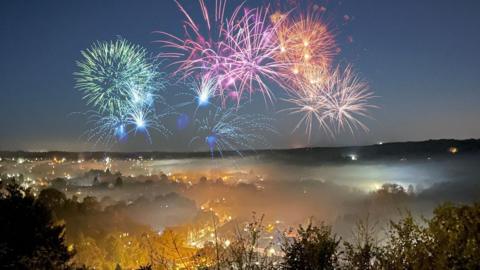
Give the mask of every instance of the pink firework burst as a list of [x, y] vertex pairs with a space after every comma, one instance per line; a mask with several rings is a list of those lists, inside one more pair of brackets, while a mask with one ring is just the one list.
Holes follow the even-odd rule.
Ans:
[[[226, 0], [215, 0], [215, 7], [213, 12], [210, 12], [204, 0], [198, 1], [202, 16], [201, 23], [194, 20], [194, 16], [187, 11], [178, 1], [175, 1], [179, 9], [186, 18], [183, 25], [184, 31], [184, 36], [179, 36], [161, 31], [156, 32], [161, 35], [161, 39], [156, 42], [161, 44], [165, 51], [160, 53], [158, 56], [172, 60], [171, 64], [177, 68], [173, 75], [179, 75], [183, 79], [199, 73], [214, 72], [222, 69], [223, 64], [221, 54], [224, 50], [223, 45], [223, 41], [224, 29], [226, 22], [225, 18]], [[241, 9], [241, 5], [236, 7], [231, 18], [235, 18]]]
[[277, 61], [274, 56], [280, 48], [276, 34], [278, 23], [271, 24], [269, 20], [268, 7], [267, 8], [245, 9], [241, 16], [238, 20], [233, 19], [228, 22], [225, 31], [225, 43], [227, 47], [228, 54], [224, 56], [224, 62], [227, 63], [224, 76], [236, 90], [240, 97], [246, 92], [250, 95], [255, 92], [259, 92], [263, 94], [264, 98], [272, 101], [273, 95], [269, 88], [268, 84], [273, 83], [278, 85], [282, 85], [282, 78], [281, 74], [288, 68], [287, 64], [281, 61]]
[[279, 23], [270, 23], [268, 8], [245, 9], [240, 5], [236, 7], [230, 16], [225, 16], [226, 0], [215, 0], [215, 12], [210, 15], [204, 0], [199, 0], [203, 21], [201, 25], [195, 22], [193, 18], [180, 3], [176, 2], [180, 10], [185, 15], [185, 37], [180, 37], [160, 31], [164, 38], [159, 41], [167, 51], [160, 53], [160, 57], [173, 59], [172, 65], [177, 67], [174, 74], [179, 74], [182, 79], [194, 76], [207, 76], [211, 78], [216, 78], [217, 83], [216, 90], [224, 102], [230, 99], [235, 101], [238, 105], [245, 92], [251, 95], [254, 91], [262, 93], [265, 99], [272, 101], [273, 96], [268, 85], [272, 83], [281, 85], [280, 74], [284, 74], [288, 64], [276, 60], [275, 55], [279, 49], [278, 36], [276, 32]]

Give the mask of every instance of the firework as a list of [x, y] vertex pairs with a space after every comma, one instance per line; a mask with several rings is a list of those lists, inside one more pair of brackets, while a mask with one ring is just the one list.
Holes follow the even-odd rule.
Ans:
[[291, 114], [300, 114], [301, 117], [297, 124], [294, 128], [292, 132], [297, 131], [300, 127], [305, 126], [305, 132], [307, 135], [309, 142], [311, 137], [312, 129], [316, 126], [331, 136], [334, 136], [329, 124], [330, 124], [329, 112], [326, 105], [326, 101], [324, 95], [312, 95], [314, 94], [306, 95], [304, 92], [300, 95], [295, 97], [289, 98], [284, 100], [292, 105], [292, 107], [282, 110]]
[[161, 114], [156, 113], [152, 108], [148, 107], [132, 107], [131, 111], [127, 114], [126, 121], [127, 125], [132, 127], [129, 131], [129, 133], [135, 133], [133, 134], [141, 133], [145, 134], [146, 137], [151, 144], [152, 142], [151, 137], [150, 130], [154, 130], [160, 133], [161, 135], [166, 136], [170, 134], [170, 131], [161, 123], [161, 118], [171, 114], [171, 111], [168, 110]]
[[[173, 65], [178, 67], [174, 74], [179, 74], [182, 79], [188, 78], [194, 74], [203, 73], [211, 73], [222, 69], [221, 55], [223, 50], [223, 42], [225, 19], [226, 0], [215, 0], [215, 11], [210, 13], [204, 0], [198, 0], [199, 5], [203, 19], [203, 23], [199, 23], [194, 20], [194, 16], [190, 15], [184, 7], [177, 1], [175, 1], [185, 18], [184, 24], [185, 36], [178, 36], [165, 32], [160, 31], [161, 39], [158, 41], [166, 51], [159, 54], [158, 57], [167, 58], [173, 60]], [[235, 10], [231, 18], [235, 18], [241, 8], [240, 4]]]
[[122, 142], [126, 140], [128, 136], [128, 132], [126, 126], [126, 119], [117, 116], [111, 115], [106, 116], [94, 111], [87, 112], [88, 116], [89, 114], [87, 124], [94, 126], [83, 134], [89, 142], [93, 142], [95, 146], [98, 144], [111, 145], [117, 141]]
[[200, 80], [196, 80], [192, 83], [191, 84], [191, 90], [194, 94], [194, 98], [196, 102], [198, 107], [200, 107], [207, 106], [210, 102], [211, 98], [213, 98], [216, 92], [217, 88], [217, 83], [215, 79], [211, 78], [207, 75], [204, 75]]
[[348, 130], [353, 134], [354, 130], [359, 128], [365, 131], [368, 131], [368, 127], [362, 123], [359, 118], [364, 117], [368, 117], [368, 110], [372, 108], [376, 108], [376, 106], [369, 103], [371, 99], [375, 97], [369, 88], [367, 82], [360, 78], [353, 70], [351, 65], [348, 65], [344, 70], [339, 67], [335, 69], [328, 81], [326, 92], [326, 103], [329, 111], [328, 115], [331, 119], [332, 123], [335, 123], [337, 131]]
[[259, 134], [267, 132], [270, 133], [275, 133], [274, 128], [268, 123], [273, 120], [262, 115], [250, 114], [239, 114], [236, 109], [224, 109], [219, 108], [209, 112], [207, 116], [202, 119], [197, 119], [198, 131], [199, 135], [193, 138], [190, 143], [199, 142], [204, 142], [208, 147], [212, 156], [217, 152], [222, 156], [225, 151], [233, 151], [240, 155], [242, 150], [246, 149], [250, 150], [254, 150], [254, 144], [262, 143], [266, 143], [265, 137]]
[[228, 56], [223, 57], [224, 62], [228, 63], [225, 74], [220, 77], [222, 81], [226, 81], [235, 88], [240, 98], [245, 91], [250, 94], [257, 91], [263, 94], [266, 99], [272, 100], [272, 94], [268, 86], [268, 82], [272, 83], [281, 84], [281, 75], [287, 67], [286, 63], [277, 61], [274, 56], [279, 49], [279, 45], [277, 41], [277, 23], [273, 24], [269, 23], [268, 7], [245, 10], [238, 20], [230, 20], [227, 25], [225, 32]]
[[163, 118], [172, 114], [172, 110], [168, 108], [162, 113], [158, 114], [152, 107], [140, 106], [135, 106], [132, 104], [124, 115], [115, 115], [111, 114], [105, 115], [95, 111], [91, 111], [87, 112], [88, 116], [88, 124], [92, 126], [85, 134], [88, 141], [93, 141], [94, 145], [103, 144], [108, 146], [113, 144], [116, 142], [125, 142], [131, 134], [136, 135], [140, 133], [145, 135], [149, 143], [152, 143], [151, 136], [151, 130], [156, 131], [163, 136], [167, 136], [171, 132], [161, 123]]
[[277, 12], [271, 16], [271, 20], [278, 23], [277, 35], [279, 44], [279, 48], [276, 52], [275, 56], [278, 61], [284, 62], [289, 64], [289, 73], [294, 76], [304, 76], [305, 72], [309, 70], [312, 65], [318, 68], [328, 69], [331, 63], [333, 58], [337, 53], [337, 48], [334, 34], [329, 30], [327, 25], [322, 18], [319, 9], [314, 9], [308, 13], [296, 16], [291, 13], [285, 14]]
[[139, 46], [131, 44], [127, 40], [120, 39], [116, 41], [106, 42], [97, 42], [89, 49], [82, 51], [83, 60], [76, 62], [80, 70], [74, 74], [76, 78], [76, 87], [83, 92], [87, 104], [92, 106], [101, 113], [120, 115], [124, 114], [128, 111], [131, 102], [146, 104], [151, 104], [157, 94], [158, 90], [163, 88], [165, 84], [163, 78], [163, 74], [157, 71], [157, 64], [148, 57], [147, 51]]
[[189, 126], [190, 122], [190, 118], [187, 114], [183, 113], [179, 115], [178, 116], [176, 120], [177, 129], [179, 130], [183, 130], [187, 128]]
[[[158, 56], [169, 60], [174, 69], [171, 75], [187, 84], [188, 92], [179, 93], [191, 97], [190, 101], [174, 106], [196, 105], [191, 122], [197, 125], [199, 135], [190, 140], [208, 147], [212, 155], [226, 151], [240, 152], [244, 149], [253, 149], [254, 145], [266, 142], [262, 132], [276, 132], [269, 124], [272, 120], [264, 116], [240, 113], [241, 101], [260, 93], [266, 101], [275, 102], [275, 94], [272, 89], [286, 90], [290, 98], [284, 99], [292, 106], [284, 110], [290, 114], [301, 115], [294, 132], [304, 126], [309, 140], [312, 133], [318, 128], [333, 137], [341, 131], [368, 130], [361, 120], [373, 106], [369, 103], [373, 96], [366, 83], [355, 74], [351, 66], [332, 68], [338, 49], [334, 35], [322, 16], [325, 9], [317, 6], [302, 14], [298, 7], [286, 13], [270, 13], [269, 6], [250, 9], [241, 4], [227, 9], [227, 0], [214, 0], [215, 7], [208, 8], [205, 0], [197, 0], [201, 16], [194, 16], [179, 1], [174, 1], [185, 18], [181, 36], [160, 31], [163, 50]], [[158, 71], [159, 62], [152, 60], [143, 48], [121, 39], [111, 42], [97, 42], [89, 49], [82, 51], [83, 59], [77, 63], [79, 71], [75, 73], [77, 88], [83, 93], [83, 97], [94, 110], [89, 119], [89, 123], [95, 126], [87, 132], [88, 139], [109, 144], [113, 142], [124, 141], [129, 135], [144, 134], [150, 143], [152, 130], [166, 136], [169, 132], [161, 120], [173, 111], [164, 101], [158, 91], [165, 87], [165, 75]], [[177, 118], [177, 129], [185, 129], [190, 123], [189, 115], [183, 114]], [[157, 115], [156, 106], [160, 102], [167, 111]], [[215, 101], [221, 101], [220, 107], [215, 106]], [[228, 108], [231, 102], [235, 103], [234, 108]]]
[[337, 133], [343, 130], [348, 130], [353, 133], [355, 129], [359, 128], [368, 131], [368, 128], [363, 124], [359, 118], [368, 116], [368, 109], [376, 107], [368, 102], [374, 97], [366, 82], [359, 78], [349, 64], [345, 69], [338, 67], [333, 70], [327, 78], [320, 80], [305, 80], [301, 83], [297, 84], [303, 87], [297, 91], [294, 91], [294, 96], [285, 100], [294, 106], [284, 110], [292, 114], [302, 114], [301, 119], [294, 130], [297, 130], [300, 126], [304, 125], [309, 138], [314, 127], [317, 125], [319, 129], [324, 131], [332, 136]]
[[201, 30], [200, 25], [193, 20], [191, 15], [177, 2], [180, 9], [186, 18], [185, 25], [186, 32], [184, 38], [161, 32], [163, 38], [159, 41], [167, 51], [159, 54], [160, 57], [174, 59], [172, 64], [178, 67], [173, 74], [180, 74], [181, 78], [204, 76], [216, 79], [218, 94], [224, 103], [226, 99], [234, 99], [238, 104], [244, 92], [251, 94], [255, 92], [261, 92], [265, 98], [272, 99], [272, 95], [267, 85], [267, 81], [278, 83], [282, 69], [288, 66], [284, 63], [276, 61], [274, 56], [279, 47], [277, 42], [276, 25], [269, 22], [268, 8], [241, 9], [242, 5], [236, 7], [231, 16], [225, 18], [225, 1], [216, 0], [215, 20], [211, 20], [204, 1], [199, 1], [206, 28], [205, 32]]
[[[217, 92], [217, 83], [214, 78], [210, 78], [207, 74], [199, 79], [195, 79], [187, 84], [187, 91], [181, 92], [177, 95], [182, 96], [186, 96], [189, 100], [178, 104], [174, 107], [180, 108], [181, 107], [187, 107], [195, 104], [196, 106], [193, 115], [194, 119], [199, 109], [205, 109], [211, 105], [216, 106], [212, 103], [212, 99], [216, 96]], [[181, 123], [185, 122], [183, 120], [176, 124], [178, 128], [185, 126]]]

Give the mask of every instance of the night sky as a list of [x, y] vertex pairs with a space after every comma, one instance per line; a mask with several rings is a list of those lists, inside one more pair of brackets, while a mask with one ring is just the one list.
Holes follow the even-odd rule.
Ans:
[[[338, 60], [352, 63], [378, 97], [373, 102], [380, 107], [371, 111], [372, 119], [363, 119], [370, 129], [368, 133], [360, 131], [353, 135], [347, 133], [333, 139], [320, 132], [315, 132], [309, 145], [324, 146], [370, 144], [382, 141], [402, 141], [444, 138], [480, 138], [480, 90], [478, 86], [480, 82], [480, 0], [429, 0], [419, 1], [351, 0], [347, 1], [329, 1], [327, 12], [331, 25], [337, 34], [337, 40], [342, 51]], [[0, 3], [0, 150], [104, 150], [103, 146], [92, 147], [80, 135], [88, 128], [85, 117], [74, 113], [88, 110], [79, 91], [74, 88], [75, 61], [81, 58], [80, 51], [87, 48], [96, 40], [114, 40], [119, 36], [145, 47], [153, 54], [161, 52], [160, 45], [153, 42], [160, 37], [152, 32], [160, 30], [181, 34], [183, 17], [172, 0], [129, 1], [125, 0], [39, 1], [14, 0]], [[194, 150], [188, 146], [189, 138], [195, 135], [193, 129], [175, 131], [174, 118], [167, 123], [174, 135], [168, 138], [153, 135], [153, 144], [149, 144], [141, 135], [131, 139], [127, 142], [113, 146], [112, 150], [130, 151], [151, 150], [182, 151]], [[279, 132], [270, 138], [272, 148], [284, 148], [304, 146], [308, 144], [301, 132], [290, 133], [298, 117], [290, 117], [274, 112], [283, 108], [281, 102], [266, 107], [260, 96], [260, 101], [251, 105], [254, 111], [271, 115]], [[178, 87], [167, 89], [166, 98], [174, 104]], [[256, 7], [261, 1], [247, 1], [247, 6]], [[192, 1], [186, 8], [193, 10], [198, 6]], [[239, 3], [234, 0], [229, 4]]]

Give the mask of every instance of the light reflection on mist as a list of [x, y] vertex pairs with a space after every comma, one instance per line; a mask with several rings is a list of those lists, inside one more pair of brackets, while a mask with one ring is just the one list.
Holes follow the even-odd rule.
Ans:
[[[262, 153], [241, 158], [235, 157], [226, 157], [222, 159], [200, 158], [169, 158], [165, 159], [137, 158], [122, 159], [106, 157], [96, 160], [54, 161], [48, 160], [32, 163], [12, 162], [2, 167], [4, 173], [18, 175], [23, 172], [26, 178], [36, 179], [41, 175], [53, 179], [58, 176], [69, 175], [68, 184], [60, 189], [69, 195], [81, 197], [94, 196], [106, 207], [119, 204], [124, 205], [123, 209], [133, 220], [159, 230], [166, 227], [189, 224], [207, 211], [213, 211], [220, 216], [231, 217], [235, 222], [248, 220], [254, 212], [265, 215], [267, 222], [281, 221], [287, 226], [295, 226], [311, 218], [333, 224], [340, 233], [349, 233], [356, 220], [369, 216], [372, 220], [385, 221], [398, 216], [400, 211], [408, 209], [417, 214], [430, 215], [434, 207], [443, 202], [472, 202], [480, 197], [479, 171], [480, 157], [473, 155], [410, 159], [366, 160], [359, 154], [356, 159], [347, 158], [341, 161], [322, 161], [300, 155], [283, 157]], [[120, 187], [114, 183], [119, 175], [124, 181]], [[399, 184], [401, 192], [395, 192], [398, 186], [385, 184]], [[98, 184], [92, 181], [98, 175]]]
[[290, 164], [281, 161], [263, 160], [258, 155], [253, 157], [217, 159], [213, 160], [205, 158], [201, 159], [173, 159], [152, 161], [150, 165], [154, 173], [162, 172], [183, 173], [188, 172], [214, 179], [223, 173], [230, 173], [239, 172], [247, 174], [252, 172], [263, 177], [267, 180], [282, 181], [316, 180], [356, 188], [367, 192], [376, 189], [385, 183], [396, 183], [406, 187], [410, 185], [421, 190], [429, 187], [436, 183], [452, 181], [476, 176], [476, 165], [469, 160], [429, 160], [399, 161], [384, 163], [367, 162], [333, 163], [320, 164], [313, 166], [309, 164]]

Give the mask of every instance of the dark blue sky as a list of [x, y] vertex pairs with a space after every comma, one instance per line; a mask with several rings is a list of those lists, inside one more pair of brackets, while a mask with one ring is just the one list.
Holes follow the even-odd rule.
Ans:
[[[480, 90], [478, 86], [480, 82], [480, 1], [470, 0], [408, 0], [404, 1], [364, 0], [335, 1], [329, 0], [328, 14], [338, 34], [338, 42], [342, 50], [339, 60], [351, 62], [368, 82], [378, 97], [374, 103], [382, 107], [370, 113], [375, 120], [364, 120], [371, 130], [367, 133], [359, 132], [354, 136], [345, 133], [333, 141], [318, 131], [311, 141], [315, 145], [345, 145], [374, 143], [378, 141], [400, 141], [439, 138], [480, 138]], [[172, 0], [129, 1], [125, 0], [92, 1], [34, 1], [17, 0], [0, 2], [0, 149], [17, 150], [92, 150], [80, 136], [87, 128], [85, 118], [69, 113], [87, 110], [79, 92], [75, 90], [72, 73], [76, 70], [75, 61], [80, 58], [80, 51], [98, 40], [111, 40], [121, 36], [148, 49], [155, 54], [161, 51], [159, 45], [152, 42], [159, 37], [151, 33], [157, 29], [180, 34], [182, 17]], [[152, 146], [141, 137], [133, 138], [128, 143], [115, 146], [114, 150], [188, 150], [188, 140], [194, 135], [192, 129], [180, 133], [174, 130], [173, 140], [154, 136]], [[296, 118], [272, 113], [280, 134], [271, 137], [272, 146], [284, 148], [306, 144], [304, 138], [298, 134], [290, 135]], [[264, 113], [265, 109], [263, 103], [252, 106], [256, 111]], [[345, 14], [353, 19], [345, 25], [342, 19]], [[253, 6], [262, 1], [247, 1], [247, 6]], [[348, 36], [353, 37], [353, 43], [346, 42]]]

